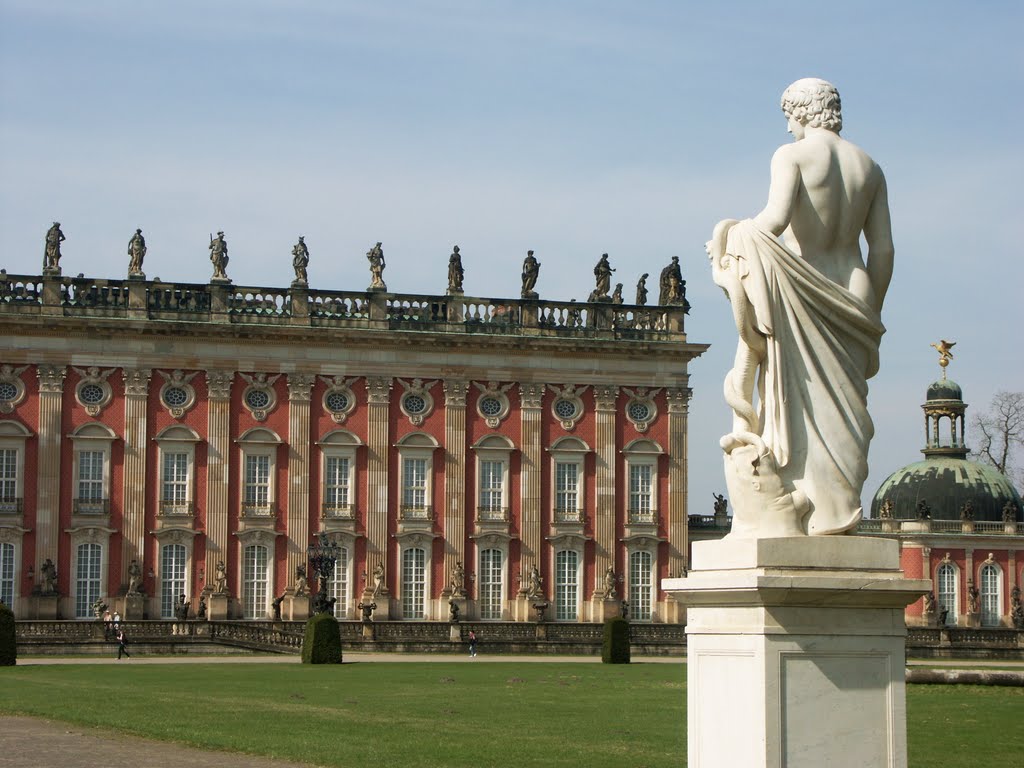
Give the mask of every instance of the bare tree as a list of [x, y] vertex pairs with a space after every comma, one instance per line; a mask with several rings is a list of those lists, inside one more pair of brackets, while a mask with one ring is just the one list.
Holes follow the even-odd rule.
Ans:
[[1003, 391], [995, 394], [987, 411], [974, 417], [972, 421], [972, 433], [978, 447], [971, 453], [982, 462], [989, 463], [1021, 487], [1021, 473], [1014, 456], [1024, 445], [1024, 392], [1009, 392]]

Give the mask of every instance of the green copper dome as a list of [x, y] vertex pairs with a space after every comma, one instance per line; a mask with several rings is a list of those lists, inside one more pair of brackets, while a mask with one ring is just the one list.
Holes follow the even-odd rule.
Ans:
[[928, 387], [926, 400], [930, 401], [941, 400], [962, 400], [962, 389], [957, 383], [949, 379], [941, 379], [934, 382]]
[[993, 467], [957, 457], [933, 456], [898, 470], [882, 483], [871, 504], [871, 517], [878, 517], [881, 506], [887, 500], [892, 501], [892, 516], [896, 519], [916, 519], [918, 502], [923, 501], [930, 507], [932, 520], [959, 521], [961, 508], [969, 502], [973, 505], [974, 521], [1003, 522], [1003, 509], [1007, 502], [1015, 503], [1017, 512], [1016, 522], [1024, 522], [1020, 496], [1007, 478]]

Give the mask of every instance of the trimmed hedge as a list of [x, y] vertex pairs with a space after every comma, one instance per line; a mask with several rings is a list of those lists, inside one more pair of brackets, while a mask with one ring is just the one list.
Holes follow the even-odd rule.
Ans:
[[621, 617], [616, 617], [605, 620], [602, 653], [602, 662], [612, 664], [630, 664], [630, 642], [629, 621]]
[[342, 664], [342, 652], [339, 623], [332, 614], [321, 613], [315, 615], [307, 621], [301, 654], [302, 664]]
[[4, 603], [0, 602], [0, 666], [12, 666], [16, 664], [17, 654], [15, 619], [13, 612]]

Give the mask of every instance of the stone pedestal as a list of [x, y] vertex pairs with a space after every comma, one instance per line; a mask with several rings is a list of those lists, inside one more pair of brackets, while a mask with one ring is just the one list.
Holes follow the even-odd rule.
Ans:
[[29, 607], [29, 616], [38, 620], [56, 620], [58, 617], [58, 608], [60, 599], [59, 595], [54, 594], [52, 595], [34, 595], [28, 599]]
[[608, 619], [615, 618], [622, 616], [622, 602], [617, 598], [605, 598], [595, 600], [594, 607], [594, 615], [595, 621], [602, 623]]
[[145, 618], [145, 597], [140, 594], [130, 594], [122, 598], [122, 602], [121, 616], [123, 620], [141, 620]]
[[981, 628], [981, 620], [980, 613], [974, 612], [965, 614], [964, 624], [967, 628]]
[[286, 595], [281, 606], [281, 616], [284, 621], [306, 621], [310, 615], [310, 597], [306, 595], [295, 596], [291, 595]]
[[214, 593], [209, 596], [207, 608], [207, 619], [211, 621], [225, 620], [229, 618], [230, 604], [230, 595], [223, 593]]
[[905, 664], [905, 607], [930, 588], [930, 581], [905, 579], [900, 571], [897, 541], [850, 536], [765, 539], [728, 539], [693, 543], [693, 568], [687, 577], [663, 580], [662, 588], [687, 605], [688, 675], [688, 768], [739, 766], [746, 768], [833, 768], [875, 766], [906, 768]]

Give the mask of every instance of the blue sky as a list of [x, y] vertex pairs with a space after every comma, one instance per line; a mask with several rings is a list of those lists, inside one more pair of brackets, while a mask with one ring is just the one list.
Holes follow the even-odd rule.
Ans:
[[141, 226], [150, 245], [144, 269], [150, 278], [200, 282], [209, 279], [208, 234], [224, 229], [232, 252], [229, 274], [237, 285], [284, 286], [291, 278], [290, 249], [301, 232], [310, 248], [313, 287], [358, 290], [369, 284], [364, 252], [383, 240], [389, 289], [407, 292], [442, 292], [451, 245], [460, 244], [470, 296], [516, 296], [524, 251], [533, 248], [542, 265], [538, 289], [545, 299], [584, 299], [593, 286], [592, 266], [605, 251], [631, 297], [637, 277], [680, 257], [693, 309], [687, 324], [688, 339], [714, 346], [691, 366], [691, 513], [710, 511], [711, 492], [724, 489], [717, 438], [730, 427], [720, 383], [731, 362], [736, 337], [726, 300], [711, 282], [703, 245], [719, 218], [753, 216], [765, 203], [771, 152], [790, 139], [777, 101], [785, 85], [802, 76], [822, 76], [839, 86], [844, 106], [844, 136], [868, 149], [887, 173], [897, 252], [895, 274], [885, 307], [881, 373], [871, 383], [870, 406], [877, 426], [865, 502], [890, 472], [918, 458], [924, 439], [920, 402], [939, 370], [930, 343], [941, 337], [958, 341], [950, 373], [963, 387], [972, 412], [983, 408], [997, 390], [1024, 390], [1024, 361], [1019, 340], [1024, 257], [1020, 244], [1024, 68], [1024, 6], [1018, 2], [930, 2], [818, 4], [655, 2], [268, 2], [150, 2], [0, 0], [0, 266], [15, 274], [39, 273], [44, 232], [55, 218], [64, 224], [64, 274], [123, 277], [128, 238]]

